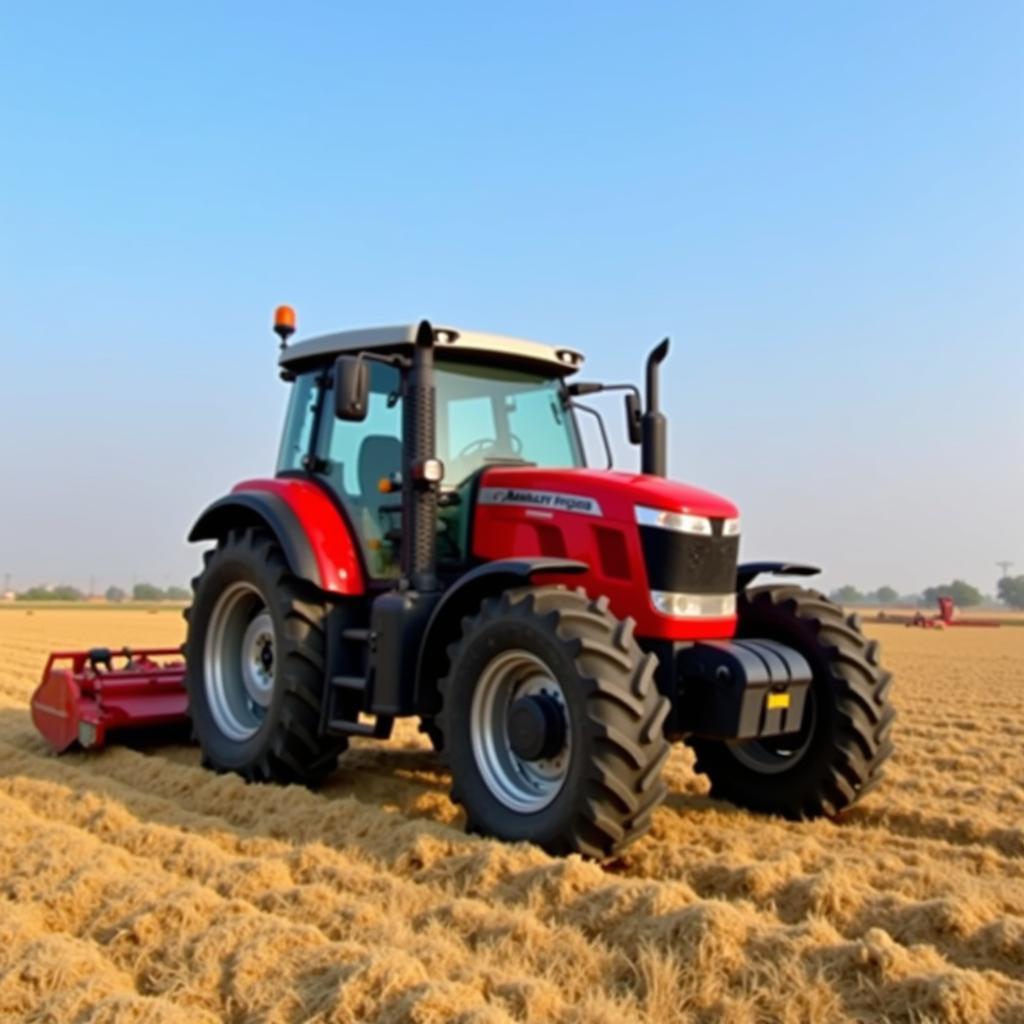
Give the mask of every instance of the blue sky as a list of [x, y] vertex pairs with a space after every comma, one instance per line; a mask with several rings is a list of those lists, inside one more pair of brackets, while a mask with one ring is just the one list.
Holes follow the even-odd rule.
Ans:
[[746, 556], [800, 558], [828, 565], [826, 582], [918, 588], [957, 574], [991, 589], [997, 558], [1013, 558], [1024, 573], [1024, 62], [1024, 5], [1014, 3], [698, 4], [392, 4], [4, 5], [0, 169], [0, 412], [6, 425], [0, 448], [0, 571], [21, 587], [39, 581], [184, 582], [198, 559], [182, 540], [195, 513], [239, 478], [271, 472], [285, 393], [276, 377], [270, 310], [281, 301], [298, 307], [301, 333], [420, 317], [576, 345], [589, 353], [588, 376], [639, 379], [643, 351], [667, 333], [675, 340], [666, 375], [672, 475], [727, 493], [744, 511]]

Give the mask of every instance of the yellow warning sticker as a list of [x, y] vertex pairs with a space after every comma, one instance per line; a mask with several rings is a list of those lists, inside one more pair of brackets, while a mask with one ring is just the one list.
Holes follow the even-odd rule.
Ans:
[[784, 710], [789, 708], [790, 704], [790, 694], [785, 691], [780, 693], [769, 693], [767, 697], [767, 710]]

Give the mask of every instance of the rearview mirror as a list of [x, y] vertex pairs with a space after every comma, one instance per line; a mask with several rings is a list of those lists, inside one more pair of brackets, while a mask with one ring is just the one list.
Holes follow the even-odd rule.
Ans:
[[638, 446], [642, 441], [642, 427], [640, 405], [636, 392], [628, 392], [625, 396], [625, 400], [627, 424], [627, 432], [630, 443]]
[[361, 357], [343, 355], [338, 357], [335, 363], [334, 383], [335, 417], [341, 420], [359, 422], [365, 420], [368, 412], [369, 382], [369, 367]]

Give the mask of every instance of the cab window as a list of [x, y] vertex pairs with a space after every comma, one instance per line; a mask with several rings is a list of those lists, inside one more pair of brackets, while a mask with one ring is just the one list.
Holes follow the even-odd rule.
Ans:
[[382, 493], [381, 480], [400, 475], [402, 461], [400, 383], [399, 373], [393, 366], [370, 362], [370, 392], [367, 418], [361, 422], [347, 422], [333, 417], [333, 391], [329, 388], [324, 398], [325, 403], [317, 451], [322, 460], [319, 471], [346, 507], [358, 536], [371, 576], [388, 578], [398, 576], [397, 533], [400, 527], [400, 493]]
[[302, 470], [304, 457], [309, 453], [311, 436], [318, 396], [317, 378], [321, 371], [317, 370], [298, 374], [292, 384], [277, 462], [277, 472]]

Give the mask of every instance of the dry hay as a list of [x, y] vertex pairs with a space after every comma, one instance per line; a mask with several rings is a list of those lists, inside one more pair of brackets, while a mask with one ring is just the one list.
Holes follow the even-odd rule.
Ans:
[[0, 1019], [40, 1021], [581, 1021], [1024, 1021], [1024, 630], [917, 631], [873, 625], [897, 678], [898, 754], [885, 785], [839, 823], [796, 824], [756, 817], [708, 800], [685, 748], [676, 749], [666, 771], [672, 792], [647, 838], [605, 867], [467, 836], [447, 795], [447, 779], [410, 723], [388, 745], [356, 744], [324, 792], [249, 786], [201, 770], [195, 750], [179, 746], [53, 757], [33, 733], [25, 705], [48, 648], [109, 642], [166, 643], [180, 639], [181, 620], [170, 613], [0, 610]]

